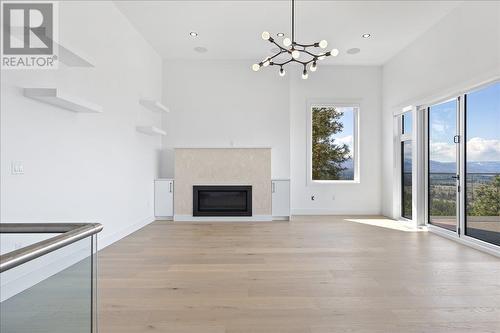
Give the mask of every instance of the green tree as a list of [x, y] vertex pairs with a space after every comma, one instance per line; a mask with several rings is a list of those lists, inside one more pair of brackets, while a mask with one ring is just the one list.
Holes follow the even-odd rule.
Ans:
[[349, 159], [350, 153], [349, 147], [345, 144], [337, 144], [332, 136], [337, 133], [342, 132], [343, 128], [343, 124], [338, 120], [342, 117], [343, 112], [339, 111], [334, 107], [314, 107], [312, 110], [312, 176], [314, 180], [324, 180], [339, 179], [341, 172], [346, 169], [341, 164]]
[[475, 216], [500, 216], [500, 175], [496, 175], [490, 183], [480, 185], [477, 189], [470, 213], [470, 215]]
[[456, 205], [454, 201], [439, 199], [435, 199], [433, 198], [430, 203], [430, 215], [433, 216], [455, 216], [456, 214]]

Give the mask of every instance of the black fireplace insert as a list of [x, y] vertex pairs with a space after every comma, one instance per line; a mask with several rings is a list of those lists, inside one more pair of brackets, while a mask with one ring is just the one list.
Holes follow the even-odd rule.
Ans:
[[193, 216], [252, 216], [252, 186], [230, 185], [205, 185], [201, 186], [195, 185], [193, 188]]

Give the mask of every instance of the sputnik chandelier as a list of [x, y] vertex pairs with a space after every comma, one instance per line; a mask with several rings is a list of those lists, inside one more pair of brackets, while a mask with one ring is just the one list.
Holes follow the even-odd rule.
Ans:
[[[270, 33], [265, 30], [262, 34], [262, 39], [267, 40], [278, 47], [279, 51], [272, 56], [266, 58], [261, 62], [252, 66], [253, 71], [258, 71], [261, 67], [274, 66], [279, 66], [279, 75], [284, 77], [285, 73], [284, 65], [294, 62], [301, 64], [303, 66], [302, 79], [308, 79], [308, 72], [307, 67], [310, 63], [309, 70], [314, 73], [317, 69], [317, 62], [324, 59], [329, 56], [335, 57], [339, 54], [339, 50], [335, 48], [330, 51], [317, 54], [314, 49], [318, 48], [322, 49], [326, 49], [328, 45], [326, 40], [310, 44], [303, 44], [295, 41], [295, 5], [294, 0], [291, 0], [291, 39], [286, 36], [283, 40], [283, 46], [277, 43], [275, 39], [271, 37]], [[282, 54], [284, 56], [275, 59]], [[279, 60], [283, 58], [285, 60]]]

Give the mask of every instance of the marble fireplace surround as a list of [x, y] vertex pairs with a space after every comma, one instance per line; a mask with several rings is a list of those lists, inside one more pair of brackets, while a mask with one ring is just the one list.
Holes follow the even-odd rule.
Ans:
[[[232, 147], [222, 148], [188, 147], [186, 148], [175, 148], [174, 219], [178, 221], [200, 221], [204, 220], [213, 221], [236, 220], [251, 221], [272, 221], [271, 186], [271, 147]], [[252, 185], [252, 204], [253, 216], [249, 217], [193, 217], [193, 185]]]

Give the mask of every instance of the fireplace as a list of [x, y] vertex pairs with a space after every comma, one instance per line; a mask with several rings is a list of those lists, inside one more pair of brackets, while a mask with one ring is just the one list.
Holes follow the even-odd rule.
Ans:
[[230, 185], [207, 185], [201, 186], [195, 185], [193, 188], [193, 216], [252, 216], [252, 186]]

